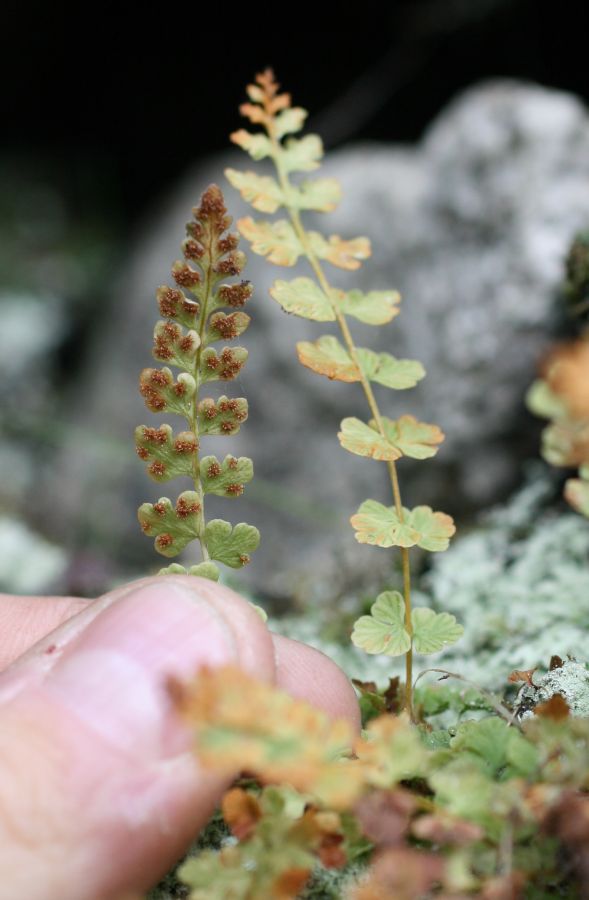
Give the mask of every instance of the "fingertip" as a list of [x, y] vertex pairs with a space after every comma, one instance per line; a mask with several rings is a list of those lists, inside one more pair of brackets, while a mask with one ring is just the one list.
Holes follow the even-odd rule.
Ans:
[[321, 709], [333, 718], [342, 718], [348, 721], [356, 733], [360, 731], [361, 723], [359, 706], [353, 686], [341, 668], [322, 652], [297, 641], [277, 634], [271, 634], [274, 644], [276, 663], [276, 684], [293, 696], [307, 701], [314, 706]]

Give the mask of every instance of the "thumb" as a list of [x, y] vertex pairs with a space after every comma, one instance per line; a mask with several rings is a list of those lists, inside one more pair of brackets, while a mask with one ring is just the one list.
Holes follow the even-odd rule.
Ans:
[[201, 770], [189, 749], [190, 738], [172, 712], [164, 686], [166, 676], [189, 677], [200, 666], [233, 663], [268, 681], [275, 677], [274, 651], [270, 634], [250, 604], [228, 589], [193, 577], [160, 577], [137, 582], [125, 591], [98, 600], [99, 611], [81, 630], [74, 617], [0, 677], [0, 898], [26, 897], [30, 900], [102, 900], [149, 887], [173, 864], [210, 814], [225, 784], [219, 777]]

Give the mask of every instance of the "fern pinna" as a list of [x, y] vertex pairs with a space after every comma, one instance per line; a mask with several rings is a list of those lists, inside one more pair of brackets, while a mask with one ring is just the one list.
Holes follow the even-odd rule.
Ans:
[[[143, 369], [140, 378], [140, 391], [149, 410], [154, 413], [174, 412], [186, 419], [186, 430], [175, 433], [167, 423], [156, 427], [141, 425], [135, 430], [136, 452], [147, 464], [147, 471], [156, 482], [166, 482], [179, 475], [191, 479], [194, 489], [182, 491], [174, 505], [166, 496], [153, 503], [143, 503], [137, 514], [144, 533], [155, 538], [155, 549], [165, 557], [174, 557], [195, 539], [200, 543], [202, 560], [187, 569], [175, 563], [161, 570], [161, 574], [190, 574], [217, 580], [220, 574], [216, 561], [236, 569], [246, 565], [259, 542], [259, 531], [245, 522], [233, 526], [221, 519], [205, 520], [205, 494], [237, 498], [254, 475], [251, 459], [227, 455], [221, 462], [214, 456], [200, 456], [200, 440], [207, 435], [236, 435], [249, 412], [245, 398], [201, 398], [201, 387], [213, 381], [232, 381], [242, 369], [248, 354], [243, 347], [226, 347], [220, 351], [211, 346], [220, 341], [232, 341], [245, 331], [251, 319], [242, 309], [254, 290], [248, 281], [227, 284], [224, 279], [240, 275], [247, 259], [238, 249], [239, 235], [227, 232], [231, 224], [220, 187], [210, 184], [193, 211], [193, 219], [187, 226], [188, 237], [183, 244], [184, 261], [175, 262], [171, 271], [176, 287], [162, 286], [156, 292], [161, 319], [155, 326], [153, 354], [156, 360], [182, 370], [176, 379], [169, 367]], [[188, 298], [182, 288], [188, 290], [195, 299]]]
[[406, 654], [406, 707], [412, 709], [412, 652], [432, 653], [457, 640], [463, 630], [451, 615], [424, 608], [412, 609], [409, 549], [415, 545], [432, 552], [446, 549], [455, 530], [452, 518], [425, 505], [409, 510], [402, 505], [396, 461], [406, 456], [421, 460], [434, 456], [444, 436], [437, 426], [419, 422], [408, 414], [394, 421], [381, 414], [371, 383], [397, 390], [413, 387], [426, 373], [419, 362], [356, 347], [347, 318], [376, 326], [387, 324], [398, 314], [400, 298], [396, 291], [344, 291], [332, 285], [324, 272], [323, 261], [344, 270], [355, 270], [371, 255], [370, 241], [364, 237], [348, 240], [305, 229], [301, 216], [302, 211], [330, 212], [340, 200], [340, 185], [332, 178], [292, 181], [291, 174], [316, 170], [323, 155], [321, 138], [312, 134], [299, 138], [288, 136], [302, 130], [307, 111], [291, 105], [290, 94], [280, 92], [271, 70], [266, 70], [246, 89], [250, 100], [239, 108], [243, 115], [264, 130], [254, 133], [239, 129], [230, 137], [255, 160], [270, 159], [275, 168], [277, 178], [248, 171], [226, 170], [227, 179], [257, 211], [272, 214], [283, 207], [289, 218], [258, 222], [247, 216], [237, 223], [241, 234], [251, 242], [253, 251], [279, 266], [293, 266], [303, 257], [310, 266], [314, 279], [306, 277], [275, 281], [269, 293], [286, 312], [321, 322], [333, 322], [338, 326], [343, 343], [334, 335], [323, 336], [314, 342], [301, 342], [296, 346], [300, 363], [326, 378], [361, 384], [371, 414], [367, 423], [353, 417], [343, 419], [338, 437], [342, 446], [352, 453], [386, 463], [392, 488], [393, 506], [386, 506], [375, 500], [366, 500], [351, 519], [359, 543], [401, 548], [404, 592], [388, 591], [378, 596], [369, 616], [362, 616], [355, 625], [352, 640], [369, 653]]

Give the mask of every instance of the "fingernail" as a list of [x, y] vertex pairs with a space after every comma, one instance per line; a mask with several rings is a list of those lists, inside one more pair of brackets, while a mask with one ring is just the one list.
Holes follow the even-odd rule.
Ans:
[[169, 675], [189, 679], [202, 665], [217, 666], [237, 660], [237, 646], [229, 626], [212, 605], [199, 596], [197, 587], [193, 590], [183, 584], [162, 578], [161, 583], [151, 583], [132, 592], [103, 611], [67, 649], [45, 680], [43, 690], [111, 745], [125, 752], [140, 756], [142, 761], [161, 760], [181, 752], [189, 746], [189, 735], [173, 713], [165, 684]]

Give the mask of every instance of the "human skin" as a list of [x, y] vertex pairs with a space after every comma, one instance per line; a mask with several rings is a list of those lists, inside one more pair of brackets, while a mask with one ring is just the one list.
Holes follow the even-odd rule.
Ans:
[[228, 781], [201, 769], [190, 748], [191, 736], [175, 714], [164, 686], [167, 675], [188, 679], [203, 665], [235, 664], [259, 678], [277, 685], [359, 728], [358, 707], [352, 687], [343, 673], [324, 655], [300, 643], [272, 634], [248, 602], [226, 587], [192, 577], [172, 576], [135, 581], [92, 601], [60, 597], [17, 597], [0, 595], [0, 859], [0, 898], [36, 900], [108, 900], [137, 897], [172, 866], [208, 819]]

